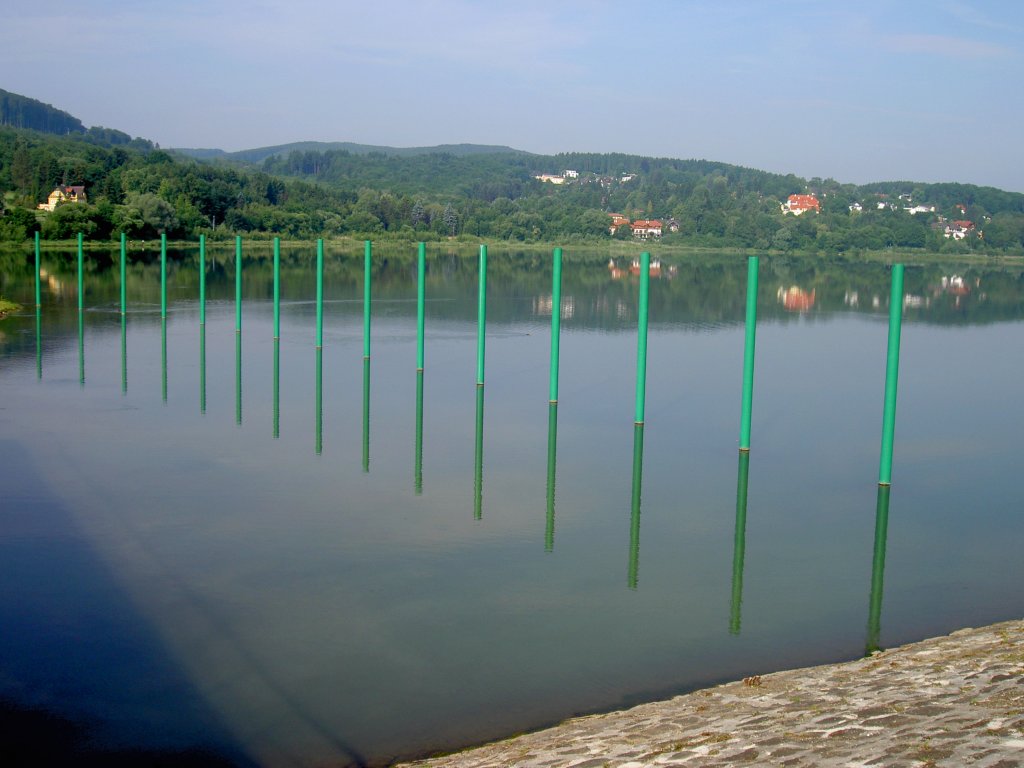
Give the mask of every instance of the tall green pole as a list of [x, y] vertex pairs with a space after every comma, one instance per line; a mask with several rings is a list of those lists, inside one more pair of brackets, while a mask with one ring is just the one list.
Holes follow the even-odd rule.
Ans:
[[632, 476], [629, 561], [627, 582], [630, 589], [636, 590], [638, 586], [641, 501], [642, 491], [642, 474], [644, 431], [644, 426], [641, 422], [634, 425], [634, 450]]
[[200, 234], [200, 253], [199, 276], [199, 301], [200, 325], [205, 325], [206, 295], [206, 245], [205, 234]]
[[126, 313], [126, 272], [127, 250], [126, 233], [122, 232], [120, 235], [120, 258], [119, 262], [120, 268], [120, 312], [123, 317]]
[[236, 318], [236, 333], [240, 333], [242, 329], [242, 238], [238, 234], [235, 241], [235, 272], [236, 294], [235, 298]]
[[272, 434], [274, 439], [279, 439], [280, 430], [280, 339], [276, 337], [273, 341], [274, 346], [273, 355], [273, 403]]
[[121, 388], [122, 394], [126, 394], [127, 390], [127, 350], [126, 327], [126, 315], [122, 313], [120, 318], [121, 322]]
[[206, 333], [205, 324], [200, 324], [200, 410], [201, 414], [206, 414]]
[[880, 485], [877, 493], [875, 531], [872, 568], [867, 638], [865, 655], [869, 655], [880, 648], [880, 622], [882, 606], [884, 574], [887, 540], [887, 531], [891, 485]]
[[650, 255], [647, 251], [641, 255], [641, 268], [639, 288], [638, 325], [638, 345], [635, 424], [644, 425], [648, 324]]
[[237, 332], [235, 338], [235, 385], [236, 424], [240, 426], [242, 423], [242, 416], [243, 412], [242, 403], [242, 356], [241, 333]]
[[37, 230], [34, 235], [35, 274], [35, 304], [37, 308], [41, 306], [41, 269], [40, 246], [40, 234]]
[[756, 319], [756, 309], [758, 290], [758, 276], [759, 260], [757, 256], [751, 256], [748, 260], [747, 295], [745, 327], [745, 337], [742, 402], [739, 450], [746, 452], [750, 450], [750, 437], [755, 353]]
[[422, 372], [424, 368], [424, 337], [425, 315], [425, 254], [426, 250], [425, 243], [421, 242], [418, 245], [417, 272], [417, 371]]
[[903, 301], [904, 269], [903, 264], [894, 264], [892, 271], [892, 286], [891, 290], [888, 344], [888, 353], [886, 371], [885, 394], [879, 479], [879, 485], [890, 485], [891, 481], [895, 418]]
[[323, 343], [323, 266], [324, 253], [323, 240], [319, 238], [317, 242], [316, 263], [316, 349], [322, 349]]
[[483, 466], [483, 436], [484, 414], [484, 389], [481, 384], [476, 390], [475, 448], [474, 475], [474, 520], [482, 520], [482, 488]]
[[77, 236], [77, 280], [78, 302], [78, 310], [81, 314], [84, 310], [84, 292], [83, 273], [84, 269], [83, 240], [83, 235], [80, 231]]
[[741, 612], [745, 550], [745, 533], [747, 509], [749, 459], [749, 451], [742, 451], [739, 456], [736, 499], [736, 513], [734, 533], [734, 550], [733, 557], [729, 633], [733, 635], [739, 635], [741, 626]]
[[364, 339], [363, 350], [365, 359], [369, 359], [371, 354], [370, 340], [371, 320], [371, 274], [372, 252], [372, 244], [370, 240], [366, 240], [364, 244], [364, 282], [363, 311]]
[[273, 246], [273, 337], [276, 341], [280, 339], [280, 238], [275, 236]]
[[42, 356], [41, 333], [41, 307], [37, 305], [35, 310], [36, 354], [36, 370], [38, 379], [42, 379]]
[[549, 407], [549, 417], [546, 494], [545, 552], [553, 552], [555, 529], [555, 495], [556, 473], [557, 433], [557, 411], [558, 407], [556, 402], [550, 402]]
[[486, 299], [487, 246], [481, 244], [479, 259], [479, 286], [478, 307], [477, 386], [484, 386], [485, 354]]
[[562, 283], [562, 248], [555, 248], [553, 254], [552, 301], [551, 350], [549, 400], [550, 404], [556, 404], [558, 399], [559, 350], [560, 336], [561, 293]]
[[368, 474], [370, 466], [370, 361], [369, 357], [364, 357], [363, 366], [363, 395], [362, 448], [362, 471]]
[[161, 251], [160, 258], [161, 280], [161, 317], [166, 320], [167, 314], [167, 263], [166, 234], [161, 232], [160, 244]]
[[317, 455], [322, 455], [322, 426], [323, 420], [322, 397], [322, 348], [316, 347], [316, 371], [315, 394], [315, 451]]
[[161, 390], [162, 402], [166, 403], [168, 396], [168, 369], [167, 346], [167, 321], [166, 317], [161, 317]]
[[421, 495], [423, 487], [423, 410], [424, 376], [423, 371], [417, 371], [416, 398], [415, 452], [414, 467], [414, 488], [416, 495]]

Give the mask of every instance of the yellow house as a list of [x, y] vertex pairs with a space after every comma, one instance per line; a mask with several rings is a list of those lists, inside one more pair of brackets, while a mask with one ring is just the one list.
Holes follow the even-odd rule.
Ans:
[[83, 203], [87, 202], [87, 198], [84, 186], [69, 186], [59, 185], [49, 194], [47, 202], [38, 204], [37, 208], [40, 210], [53, 211], [59, 204], [68, 203]]

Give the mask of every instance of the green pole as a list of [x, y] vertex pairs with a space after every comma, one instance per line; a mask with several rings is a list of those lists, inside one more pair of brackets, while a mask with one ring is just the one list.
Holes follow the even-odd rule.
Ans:
[[161, 384], [161, 388], [162, 402], [166, 403], [168, 398], [168, 386], [167, 341], [167, 321], [165, 316], [161, 320], [161, 363], [162, 367]]
[[166, 239], [166, 233], [161, 233], [160, 245], [161, 251], [160, 257], [161, 279], [161, 317], [165, 319], [167, 315], [167, 262]]
[[36, 337], [36, 365], [37, 379], [42, 379], [42, 356], [41, 333], [41, 308], [38, 304], [36, 307], [36, 321], [35, 325]]
[[199, 301], [200, 325], [205, 325], [206, 295], [206, 245], [205, 234], [200, 235], [200, 253], [199, 276]]
[[127, 393], [127, 351], [126, 328], [126, 315], [122, 313], [121, 318], [121, 386], [122, 395]]
[[552, 552], [554, 544], [555, 524], [555, 494], [556, 472], [557, 434], [557, 403], [552, 401], [549, 405], [548, 452], [547, 461], [546, 506], [545, 545], [545, 552]]
[[280, 339], [280, 238], [275, 236], [273, 247], [273, 300], [274, 304], [273, 313], [273, 337], [276, 341]]
[[127, 252], [126, 233], [122, 232], [120, 236], [120, 309], [122, 317], [126, 314], [126, 270]]
[[84, 386], [85, 380], [84, 345], [84, 317], [83, 312], [79, 311], [78, 316], [78, 343], [79, 377], [80, 385]]
[[37, 230], [34, 235], [35, 274], [35, 303], [36, 307], [41, 307], [41, 270], [40, 247], [40, 234]]
[[633, 590], [638, 589], [640, 524], [644, 427], [641, 422], [634, 425], [634, 450], [632, 476], [629, 564], [628, 569], [628, 587]]
[[560, 334], [561, 295], [562, 279], [562, 248], [555, 248], [553, 254], [552, 301], [551, 350], [549, 400], [550, 404], [556, 404], [558, 399], [559, 350]]
[[895, 264], [892, 271], [892, 286], [891, 290], [888, 344], [888, 353], [886, 369], [885, 396], [879, 479], [879, 485], [891, 485], [892, 463], [896, 404], [903, 300], [904, 268], [903, 264]]
[[278, 439], [280, 434], [280, 338], [274, 338], [273, 365], [273, 409], [272, 432], [274, 439]]
[[206, 333], [205, 324], [200, 324], [200, 410], [201, 414], [206, 414]]
[[749, 461], [749, 451], [742, 451], [739, 456], [737, 479], [736, 506], [736, 513], [734, 533], [734, 553], [733, 558], [729, 633], [733, 635], [739, 635], [741, 626], [741, 610], [745, 553], [745, 531], [747, 511], [747, 500]]
[[880, 649], [880, 622], [882, 605], [884, 572], [887, 541], [887, 530], [891, 485], [880, 485], [877, 491], [875, 533], [872, 568], [868, 626], [865, 656]]
[[323, 420], [322, 397], [322, 347], [316, 347], [316, 380], [315, 403], [315, 451], [317, 455], [322, 455], [322, 426]]
[[324, 247], [322, 239], [318, 239], [317, 243], [316, 264], [316, 349], [322, 349], [323, 343], [323, 274]]
[[235, 267], [236, 299], [235, 303], [236, 307], [236, 333], [240, 333], [242, 328], [242, 238], [238, 234], [235, 241]]
[[242, 425], [242, 360], [241, 333], [237, 331], [235, 339], [235, 385], [235, 407], [236, 425]]
[[478, 307], [477, 386], [484, 386], [485, 354], [486, 299], [487, 246], [481, 244], [479, 259], [479, 288]]
[[424, 337], [425, 315], [425, 243], [421, 242], [418, 245], [417, 274], [417, 370], [421, 373], [424, 369]]
[[78, 310], [81, 314], [84, 310], [84, 296], [83, 273], [84, 269], [83, 242], [83, 235], [80, 231], [77, 236], [77, 280], [78, 302]]
[[739, 449], [747, 453], [750, 448], [750, 438], [755, 350], [756, 322], [756, 309], [758, 290], [758, 276], [759, 260], [757, 256], [751, 256], [748, 260], [747, 295], [745, 327], [745, 336], [743, 382], [740, 437]]
[[363, 395], [362, 448], [362, 469], [364, 473], [368, 473], [370, 465], [370, 361], [369, 357], [364, 357], [363, 364]]
[[641, 257], [641, 267], [639, 289], [638, 324], [638, 346], [637, 369], [635, 424], [640, 425], [644, 424], [648, 323], [650, 256], [649, 252], [642, 252]]
[[421, 495], [423, 488], [423, 405], [424, 375], [423, 371], [417, 371], [416, 398], [415, 454], [414, 473], [414, 488], [416, 495]]
[[371, 278], [372, 244], [370, 240], [366, 240], [364, 244], [364, 294], [363, 301], [364, 339], [363, 350], [365, 359], [369, 359], [371, 353], [370, 340], [371, 318]]
[[474, 520], [482, 520], [483, 435], [484, 409], [484, 389], [481, 385], [476, 390], [475, 450], [474, 473]]

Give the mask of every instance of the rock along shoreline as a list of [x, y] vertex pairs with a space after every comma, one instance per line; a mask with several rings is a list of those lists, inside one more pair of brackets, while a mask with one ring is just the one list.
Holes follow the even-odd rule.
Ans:
[[964, 630], [891, 649], [855, 661], [767, 674], [616, 712], [571, 719], [557, 726], [449, 755], [401, 764], [421, 768], [507, 768], [644, 768], [648, 766], [961, 766], [1008, 768], [1024, 765], [1024, 619]]

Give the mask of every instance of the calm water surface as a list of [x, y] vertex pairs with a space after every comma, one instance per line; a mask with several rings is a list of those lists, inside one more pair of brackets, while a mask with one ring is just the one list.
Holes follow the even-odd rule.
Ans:
[[[432, 254], [428, 263], [425, 369], [418, 431], [414, 261], [404, 252], [375, 258], [370, 387], [363, 386], [361, 253], [328, 253], [319, 418], [312, 253], [292, 253], [283, 272], [282, 327], [276, 392], [270, 269], [265, 257], [245, 264], [242, 334], [236, 335], [232, 257], [215, 259], [210, 269], [205, 344], [201, 348], [195, 253], [173, 254], [166, 333], [159, 318], [159, 267], [138, 261], [130, 268], [125, 336], [119, 315], [117, 269], [96, 268], [87, 275], [81, 344], [72, 256], [49, 254], [38, 330], [34, 311], [0, 321], [0, 474], [5, 492], [0, 519], [0, 698], [20, 711], [44, 711], [73, 723], [88, 749], [203, 750], [241, 765], [372, 764], [457, 747], [747, 674], [857, 657], [876, 642], [884, 646], [1024, 614], [1019, 435], [1024, 432], [1021, 271], [908, 267], [894, 467], [882, 583], [872, 581], [889, 273], [883, 265], [763, 260], [750, 466], [737, 453], [746, 267], [743, 257], [676, 261], [652, 282], [646, 419], [641, 476], [634, 472], [636, 278], [614, 276], [602, 257], [568, 261], [564, 274], [560, 399], [556, 419], [549, 419], [550, 269], [546, 258], [492, 250], [489, 278], [486, 385], [481, 402], [476, 389], [476, 259]], [[0, 276], [0, 293], [32, 306], [32, 269], [18, 260]]]

